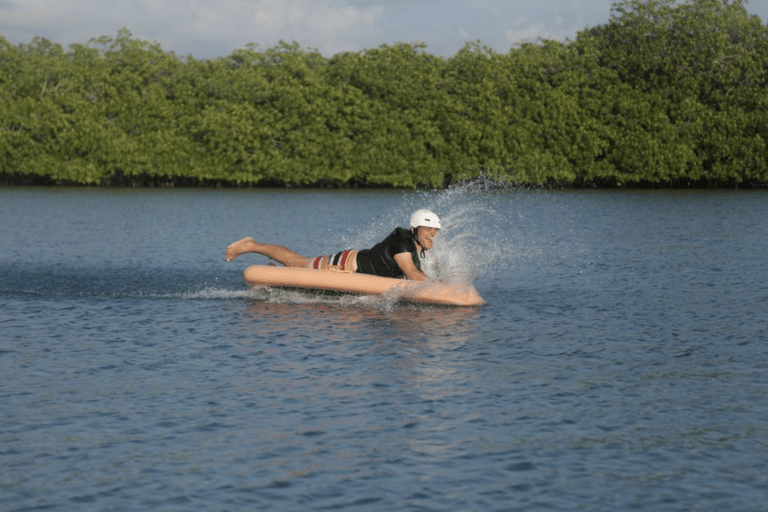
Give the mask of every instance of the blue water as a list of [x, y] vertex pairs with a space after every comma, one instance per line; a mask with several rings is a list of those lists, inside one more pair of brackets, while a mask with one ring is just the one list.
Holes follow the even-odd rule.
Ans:
[[[768, 197], [765, 192], [639, 191], [538, 192], [487, 189], [480, 185], [439, 192], [236, 190], [164, 190], [0, 188], [0, 510], [124, 511], [325, 510], [760, 511], [768, 501], [768, 222]], [[241, 270], [266, 259], [252, 254], [224, 263], [224, 247], [245, 235], [286, 245], [308, 255], [370, 245], [404, 223], [413, 208], [435, 208], [445, 223], [433, 260], [441, 278], [471, 279], [489, 304], [469, 309], [406, 305], [365, 297], [333, 297], [266, 289], [250, 290], [242, 283]]]

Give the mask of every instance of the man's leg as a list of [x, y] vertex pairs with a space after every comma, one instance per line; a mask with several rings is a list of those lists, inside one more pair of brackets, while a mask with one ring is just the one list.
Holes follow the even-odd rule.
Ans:
[[257, 253], [268, 257], [288, 267], [308, 268], [311, 264], [311, 259], [300, 255], [283, 246], [279, 245], [257, 243], [252, 237], [247, 237], [228, 245], [226, 252], [226, 261], [230, 261], [239, 256], [246, 253]]

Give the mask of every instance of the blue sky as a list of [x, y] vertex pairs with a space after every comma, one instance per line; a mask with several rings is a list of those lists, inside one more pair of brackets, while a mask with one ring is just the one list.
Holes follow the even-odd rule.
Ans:
[[[560, 40], [573, 39], [579, 30], [608, 22], [612, 0], [256, 0], [0, 0], [0, 34], [12, 43], [28, 42], [37, 35], [67, 46], [72, 43], [87, 43], [90, 38], [106, 35], [115, 35], [120, 27], [126, 27], [137, 38], [160, 43], [165, 51], [173, 51], [182, 57], [191, 54], [200, 59], [225, 56], [249, 43], [257, 43], [263, 48], [275, 45], [279, 40], [296, 41], [304, 48], [317, 48], [325, 57], [344, 51], [355, 51], [398, 42], [425, 42], [430, 53], [446, 56], [454, 55], [467, 41], [478, 40], [503, 54], [516, 43], [535, 40], [540, 37]], [[749, 13], [758, 15], [764, 24], [768, 18], [768, 0], [753, 0], [745, 4]]]

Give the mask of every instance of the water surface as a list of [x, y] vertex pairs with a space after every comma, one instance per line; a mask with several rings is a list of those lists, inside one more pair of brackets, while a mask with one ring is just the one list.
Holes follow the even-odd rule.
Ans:
[[[0, 510], [273, 510], [542, 510], [763, 511], [768, 495], [768, 376], [768, 290], [766, 274], [768, 196], [761, 192], [654, 192], [638, 191], [534, 192], [490, 190], [478, 186], [441, 192], [233, 190], [140, 190], [68, 188], [0, 188]], [[374, 244], [422, 205], [441, 213], [445, 226], [433, 259], [442, 276], [471, 279], [489, 304], [467, 309], [393, 304], [370, 298], [330, 297], [268, 289], [248, 290], [240, 278], [243, 267], [267, 260], [252, 254], [224, 263], [225, 245], [246, 235], [283, 244], [309, 255]]]

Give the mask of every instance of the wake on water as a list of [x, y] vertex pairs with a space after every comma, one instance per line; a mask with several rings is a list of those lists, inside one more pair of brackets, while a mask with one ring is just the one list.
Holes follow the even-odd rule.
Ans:
[[[389, 311], [397, 307], [402, 307], [398, 304], [400, 296], [394, 295], [375, 296], [357, 295], [310, 290], [261, 286], [240, 290], [232, 290], [209, 287], [196, 291], [182, 294], [176, 297], [186, 300], [247, 300], [260, 303], [273, 304], [316, 305], [348, 306], [385, 311]], [[413, 307], [411, 304], [403, 307]]]

